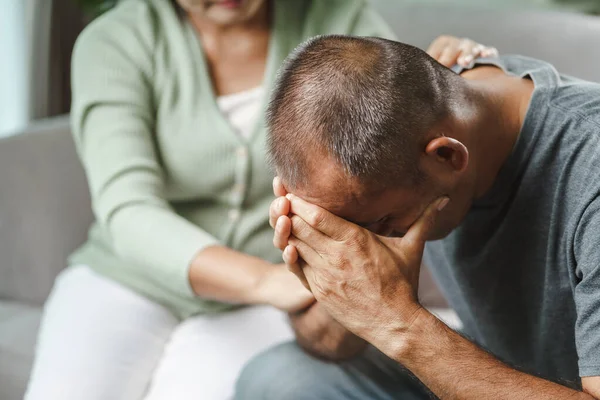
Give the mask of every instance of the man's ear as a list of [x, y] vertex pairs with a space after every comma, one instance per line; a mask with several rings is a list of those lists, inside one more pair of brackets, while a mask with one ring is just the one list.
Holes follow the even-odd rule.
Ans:
[[455, 176], [462, 174], [467, 168], [469, 161], [469, 152], [465, 145], [461, 142], [453, 138], [443, 136], [432, 139], [428, 144], [425, 149], [424, 169], [432, 175], [450, 173]]

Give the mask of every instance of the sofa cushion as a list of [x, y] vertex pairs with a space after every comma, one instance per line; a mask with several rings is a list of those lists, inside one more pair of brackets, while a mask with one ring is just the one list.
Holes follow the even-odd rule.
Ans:
[[41, 316], [41, 308], [29, 306], [14, 302], [0, 301], [0, 380], [1, 396], [3, 400], [12, 400], [22, 399], [30, 372], [33, 360], [34, 349]]

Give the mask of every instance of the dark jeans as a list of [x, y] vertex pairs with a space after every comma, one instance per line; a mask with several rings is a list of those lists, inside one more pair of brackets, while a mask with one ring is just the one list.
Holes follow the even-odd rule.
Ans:
[[368, 400], [428, 399], [433, 398], [422, 384], [403, 367], [371, 346], [360, 356], [352, 360], [339, 363], [330, 363], [319, 360], [307, 354], [294, 343], [290, 342], [272, 348], [254, 358], [244, 369], [239, 377], [236, 389], [236, 400]]

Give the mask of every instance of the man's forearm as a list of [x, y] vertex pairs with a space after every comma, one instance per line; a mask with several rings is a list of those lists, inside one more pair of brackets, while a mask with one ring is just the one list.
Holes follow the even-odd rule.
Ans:
[[487, 398], [512, 400], [519, 399], [595, 399], [592, 396], [515, 370], [498, 360], [452, 330], [427, 311], [423, 309], [415, 319], [408, 331], [399, 332], [382, 335], [378, 343], [372, 343], [389, 356], [402, 364], [410, 370], [432, 391], [441, 399], [480, 399]]

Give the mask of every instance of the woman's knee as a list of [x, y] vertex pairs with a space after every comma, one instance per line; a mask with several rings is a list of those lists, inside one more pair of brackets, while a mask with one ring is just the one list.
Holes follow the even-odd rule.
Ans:
[[126, 288], [97, 275], [86, 267], [75, 267], [64, 271], [57, 280], [44, 310], [37, 342], [35, 359], [25, 399], [70, 399], [133, 398], [122, 394], [143, 393], [153, 370], [160, 357], [165, 343], [177, 322], [176, 318], [157, 305]]

